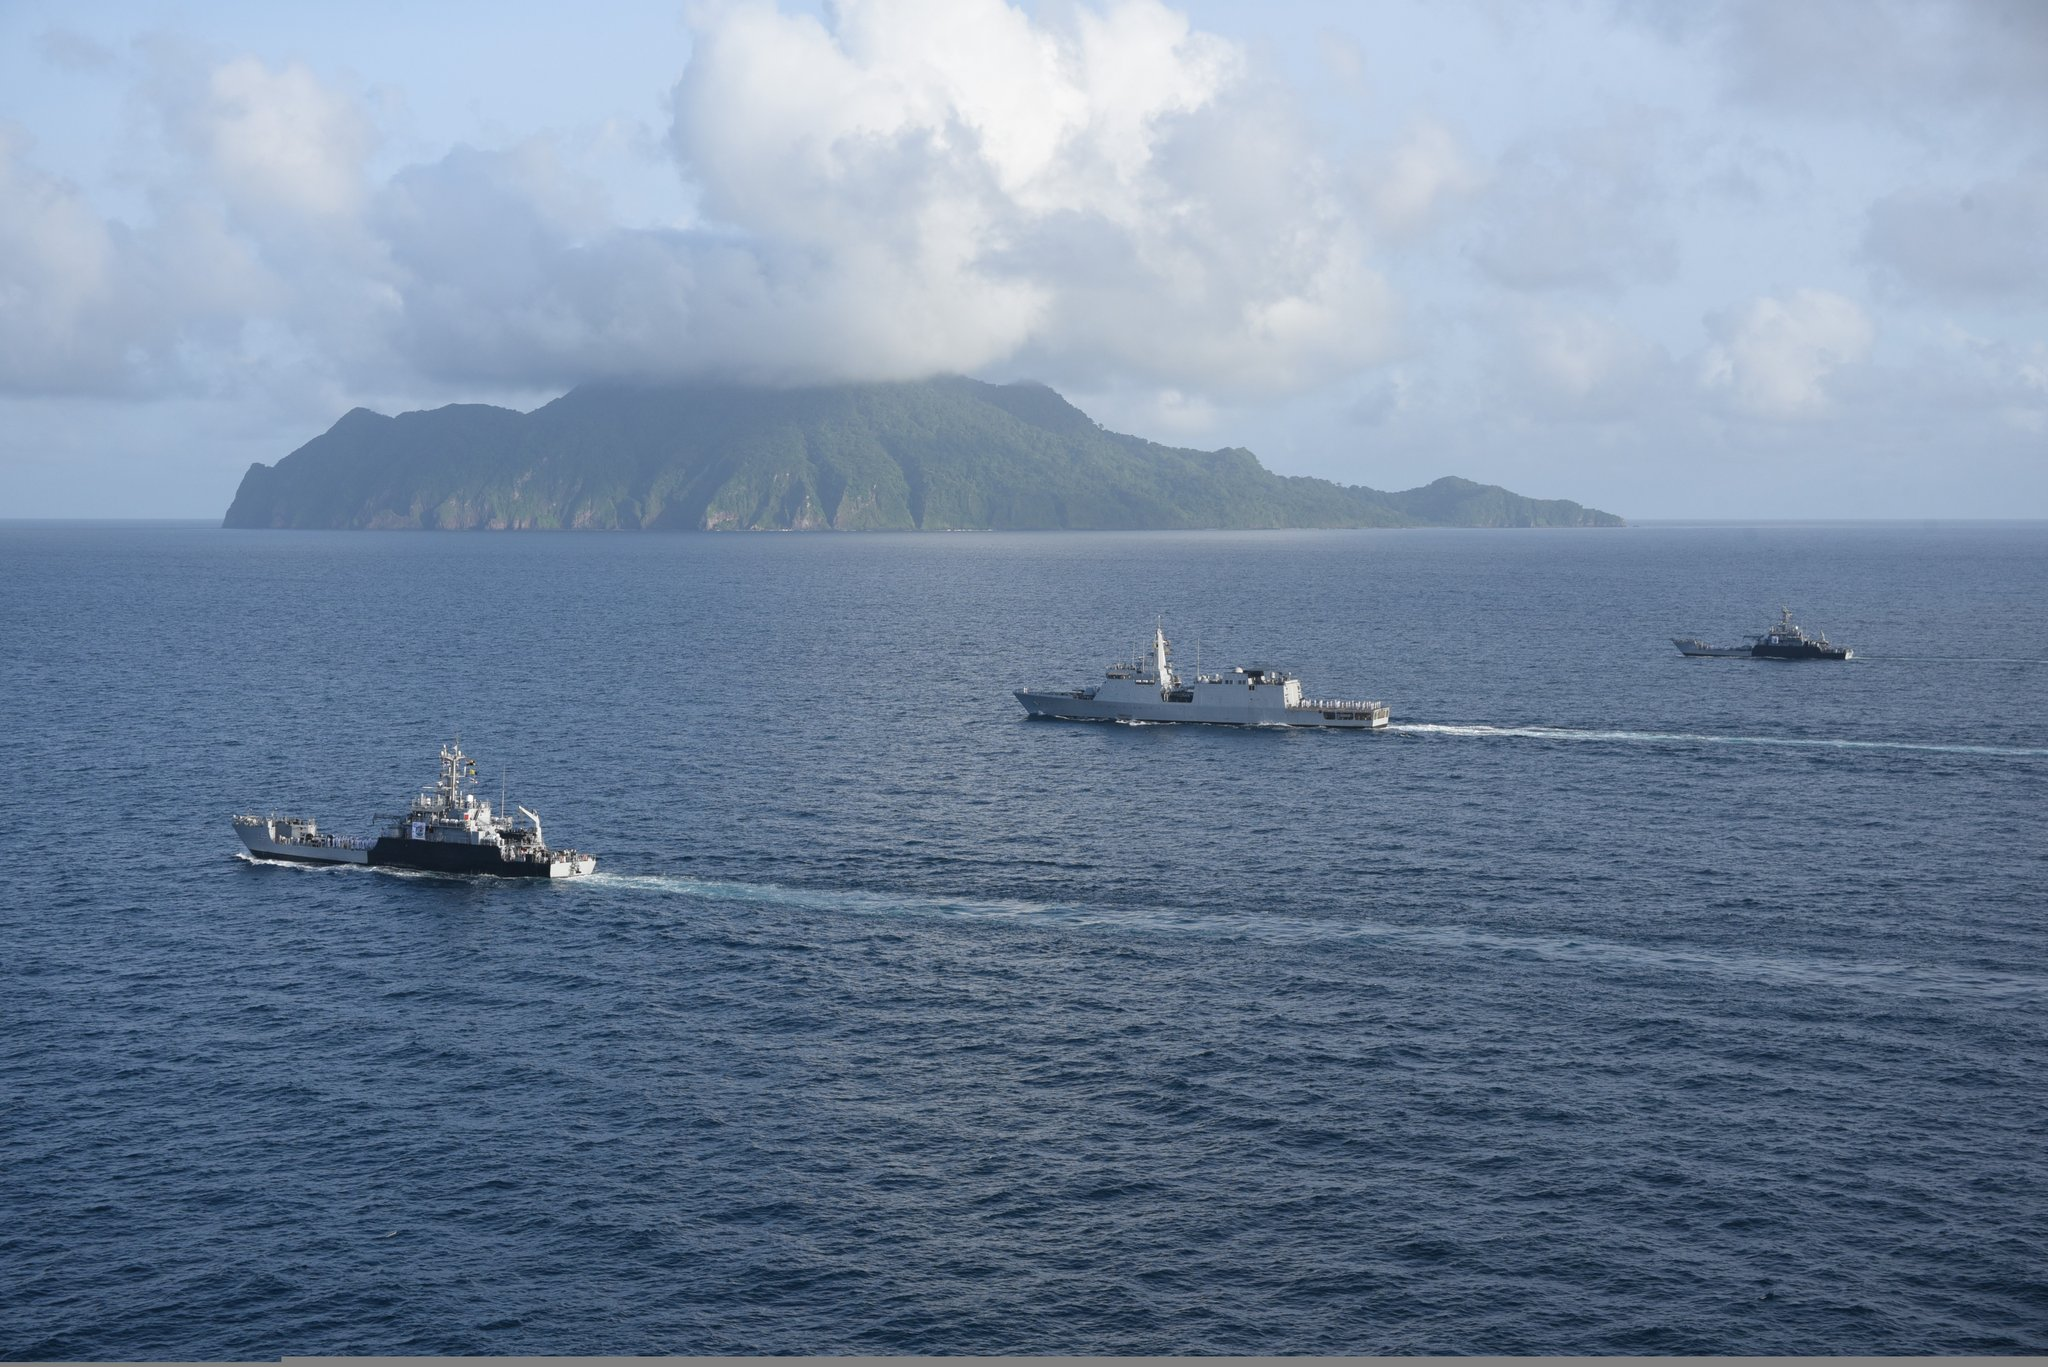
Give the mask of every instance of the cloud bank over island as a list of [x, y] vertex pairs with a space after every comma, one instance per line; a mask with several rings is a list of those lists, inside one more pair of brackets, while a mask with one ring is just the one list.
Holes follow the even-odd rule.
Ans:
[[[909, 378], [985, 368], [1035, 353], [1089, 373], [1255, 396], [1298, 389], [1370, 365], [1388, 353], [1395, 303], [1347, 190], [1275, 98], [1247, 78], [1243, 51], [1150, 0], [1041, 21], [993, 0], [847, 6], [835, 25], [757, 5], [707, 16], [673, 94], [668, 146], [703, 207], [702, 222], [682, 228], [619, 224], [563, 145], [543, 133], [497, 149], [461, 146], [378, 181], [367, 168], [378, 137], [365, 94], [322, 82], [305, 65], [150, 53], [139, 93], [165, 155], [144, 225], [102, 219], [78, 190], [36, 169], [23, 142], [0, 143], [0, 171], [31, 212], [9, 216], [9, 289], [26, 304], [3, 319], [9, 390], [143, 395], [211, 381], [210, 365], [238, 361], [249, 329], [276, 328], [350, 381], [399, 372], [431, 380], [555, 387], [593, 378], [721, 375], [770, 383]], [[1427, 183], [1407, 191], [1409, 215], [1427, 211]]]
[[[530, 403], [587, 380], [704, 377], [775, 384], [972, 374], [1053, 382], [1111, 423], [1179, 442], [1251, 446], [1279, 469], [1385, 486], [1458, 470], [1652, 515], [1784, 505], [1743, 491], [1767, 477], [1809, 513], [1924, 511], [1925, 499], [1884, 492], [1918, 472], [1967, 491], [1940, 511], [2048, 513], [2048, 11], [2021, 3], [1559, 7], [1451, 15], [1417, 4], [1246, 17], [1139, 0], [1029, 8], [990, 0], [858, 0], [817, 13], [762, 2], [692, 9], [663, 80], [625, 96], [564, 65], [558, 102], [589, 117], [522, 120], [510, 64], [441, 71], [493, 94], [495, 117], [472, 125], [423, 105], [439, 43], [460, 44], [462, 19], [341, 58], [286, 24], [245, 42], [231, 10], [171, 32], [113, 9], [92, 21], [31, 5], [11, 18], [22, 93], [0, 115], [0, 414], [10, 421], [0, 458], [36, 494], [26, 512], [61, 510], [72, 470], [105, 472], [133, 460], [213, 473], [278, 453], [354, 404]], [[87, 90], [105, 104], [98, 142], [64, 126], [47, 92]], [[135, 451], [144, 434], [182, 424], [229, 456]]]

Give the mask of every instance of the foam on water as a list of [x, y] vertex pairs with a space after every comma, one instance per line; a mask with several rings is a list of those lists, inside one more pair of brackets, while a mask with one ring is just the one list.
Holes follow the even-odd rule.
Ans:
[[262, 857], [245, 850], [234, 852], [232, 856], [236, 861], [255, 868], [284, 870], [301, 873], [320, 874], [340, 872], [380, 877], [440, 881], [476, 881], [494, 884], [502, 883], [525, 887], [542, 887], [562, 885], [569, 880], [509, 877], [485, 872], [468, 872], [407, 868], [388, 865], [372, 865], [360, 863], [292, 860]]
[[1857, 662], [1897, 663], [1980, 664], [2036, 666], [2048, 665], [2048, 659], [2028, 657], [1971, 657], [1936, 655], [1865, 655], [1858, 653]]
[[851, 915], [941, 917], [1183, 935], [1203, 935], [1277, 946], [1374, 941], [1426, 951], [1444, 950], [1520, 956], [1547, 962], [1687, 974], [1710, 974], [1769, 984], [1845, 988], [1935, 996], [1963, 993], [2026, 1002], [2048, 1001], [2048, 976], [1978, 971], [1949, 965], [1752, 954], [1716, 948], [1633, 944], [1587, 937], [1514, 933], [1460, 926], [1418, 926], [1334, 917], [1318, 918], [1276, 913], [1193, 912], [1167, 907], [1086, 906], [1038, 902], [697, 879], [685, 876], [599, 873], [582, 880], [595, 887], [678, 896], [696, 900]]
[[1079, 909], [1021, 900], [959, 898], [897, 894], [865, 890], [804, 888], [770, 884], [698, 879], [679, 875], [642, 875], [599, 871], [581, 881], [592, 886], [685, 896], [701, 900], [861, 914], [882, 914], [906, 911], [929, 915], [951, 915], [987, 919], [1035, 919], [1088, 925], [1092, 919]]
[[1535, 726], [1507, 726], [1479, 723], [1463, 724], [1410, 722], [1391, 724], [1386, 730], [1403, 734], [1490, 738], [1516, 738], [1548, 741], [1756, 746], [1760, 747], [1913, 752], [2024, 759], [2048, 758], [2048, 747], [1803, 737], [1750, 736]]

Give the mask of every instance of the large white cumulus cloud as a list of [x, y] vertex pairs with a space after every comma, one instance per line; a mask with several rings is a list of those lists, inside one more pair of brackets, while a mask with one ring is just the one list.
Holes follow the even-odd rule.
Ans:
[[833, 26], [761, 5], [738, 6], [706, 25], [675, 96], [674, 147], [723, 241], [690, 246], [705, 343], [723, 361], [771, 372], [792, 362], [891, 377], [1019, 360], [1063, 371], [1257, 394], [1305, 386], [1376, 358], [1385, 348], [1393, 304], [1335, 176], [1269, 96], [1246, 80], [1242, 54], [1152, 0], [1131, 0], [1042, 22], [996, 0], [867, 0], [838, 7]]
[[1734, 315], [1711, 320], [1717, 340], [1704, 354], [1701, 379], [1708, 390], [1724, 395], [1736, 412], [1767, 419], [1808, 419], [1828, 413], [1838, 373], [1868, 357], [1876, 334], [1872, 323], [1855, 301], [1828, 291], [1805, 287], [1785, 297], [1758, 297]]
[[716, 375], [769, 382], [893, 378], [1000, 366], [1044, 375], [1255, 396], [1300, 390], [1374, 361], [1388, 349], [1395, 300], [1369, 259], [1370, 188], [1332, 169], [1293, 118], [1283, 95], [1249, 77], [1244, 53], [1153, 0], [1114, 0], [1037, 17], [999, 0], [848, 0], [826, 21], [755, 2], [708, 8], [696, 17], [692, 55], [672, 94], [667, 149], [701, 213], [682, 224], [619, 223], [568, 148], [547, 135], [370, 175], [380, 136], [367, 99], [298, 65], [154, 52], [138, 84], [165, 168], [128, 222], [96, 211], [77, 189], [38, 173], [17, 136], [0, 146], [0, 392], [192, 392], [258, 372], [266, 355], [319, 370], [344, 387], [413, 379], [546, 388], [594, 378]]
[[103, 216], [78, 186], [38, 170], [26, 137], [0, 124], [0, 393], [141, 395], [210, 383], [201, 353], [235, 345], [247, 317], [278, 302], [270, 276], [258, 260], [251, 242], [230, 229], [217, 207], [172, 194], [159, 195], [154, 220], [145, 231]]
[[24, 138], [0, 127], [0, 371], [12, 385], [61, 391], [102, 387], [119, 380], [123, 355], [116, 320], [128, 253], [75, 187], [40, 172], [23, 158]]
[[203, 88], [166, 107], [179, 123], [175, 131], [188, 140], [229, 201], [244, 212], [294, 214], [317, 219], [349, 216], [363, 198], [362, 165], [375, 141], [367, 116], [349, 96], [325, 87], [309, 69], [294, 63], [275, 70], [250, 57], [239, 57], [214, 67], [205, 75]]
[[387, 352], [374, 329], [395, 303], [382, 246], [366, 234], [361, 216], [370, 196], [363, 169], [375, 136], [353, 96], [327, 88], [303, 65], [269, 67], [245, 57], [205, 64], [174, 44], [148, 44], [132, 101], [158, 139], [149, 173], [129, 174], [140, 209], [108, 214], [83, 187], [40, 171], [27, 135], [0, 125], [0, 395], [204, 395], [271, 380], [266, 363], [345, 367]]

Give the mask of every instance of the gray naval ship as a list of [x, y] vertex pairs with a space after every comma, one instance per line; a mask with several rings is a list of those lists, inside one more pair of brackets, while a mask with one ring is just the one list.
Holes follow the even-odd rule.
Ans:
[[250, 852], [260, 858], [324, 864], [358, 864], [452, 873], [481, 873], [524, 878], [560, 878], [593, 873], [596, 856], [545, 846], [540, 817], [525, 806], [516, 808], [531, 825], [498, 813], [475, 793], [476, 766], [457, 744], [440, 749], [440, 777], [434, 789], [420, 793], [405, 814], [381, 818], [386, 823], [374, 838], [335, 836], [320, 831], [313, 819], [243, 814], [232, 817], [235, 830]]
[[1711, 645], [1697, 638], [1670, 638], [1681, 653], [1689, 657], [1778, 659], [1785, 660], [1847, 660], [1853, 658], [1852, 648], [1831, 644], [1824, 634], [1811, 636], [1792, 620], [1789, 608], [1782, 608], [1780, 620], [1738, 645]]
[[1260, 667], [1237, 667], [1223, 673], [1182, 676], [1171, 667], [1170, 647], [1161, 627], [1156, 627], [1149, 660], [1111, 665], [1103, 682], [1091, 688], [1054, 691], [1025, 689], [1014, 695], [1033, 718], [1134, 722], [1183, 722], [1233, 725], [1379, 729], [1388, 726], [1389, 708], [1382, 702], [1304, 698], [1300, 681], [1285, 671]]

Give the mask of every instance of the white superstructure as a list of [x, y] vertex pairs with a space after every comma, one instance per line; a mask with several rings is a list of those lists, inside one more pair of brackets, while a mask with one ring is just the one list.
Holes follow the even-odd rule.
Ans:
[[1091, 688], [1067, 690], [1017, 690], [1015, 696], [1031, 716], [1071, 720], [1143, 722], [1185, 722], [1231, 725], [1380, 729], [1388, 725], [1389, 709], [1380, 701], [1305, 698], [1300, 681], [1288, 672], [1270, 668], [1242, 666], [1220, 673], [1183, 676], [1172, 668], [1169, 644], [1161, 627], [1156, 627], [1149, 658], [1110, 666], [1103, 682]]

